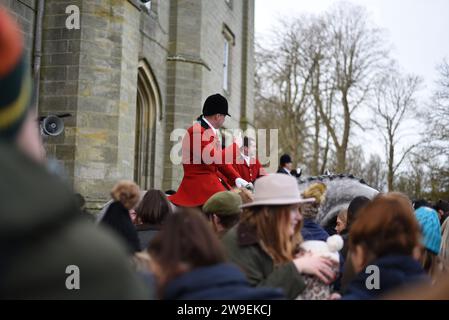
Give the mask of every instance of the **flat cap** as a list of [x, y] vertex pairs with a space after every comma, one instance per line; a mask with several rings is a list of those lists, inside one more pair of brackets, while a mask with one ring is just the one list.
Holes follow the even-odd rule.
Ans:
[[241, 197], [237, 193], [229, 191], [222, 191], [224, 192], [219, 192], [215, 194], [207, 200], [202, 209], [204, 213], [213, 213], [224, 216], [238, 215], [241, 211], [240, 207], [242, 203]]

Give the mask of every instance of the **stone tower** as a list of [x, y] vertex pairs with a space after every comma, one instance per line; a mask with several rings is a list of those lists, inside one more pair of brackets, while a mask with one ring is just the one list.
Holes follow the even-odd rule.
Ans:
[[[63, 166], [66, 178], [76, 191], [84, 195], [92, 209], [108, 200], [111, 186], [120, 179], [133, 179], [143, 188], [176, 189], [182, 177], [182, 166], [171, 163], [170, 156], [174, 142], [169, 138], [174, 129], [189, 127], [201, 111], [203, 102], [209, 94], [220, 93], [228, 98], [232, 118], [227, 120], [226, 128], [251, 127], [254, 119], [253, 91], [254, 55], [254, 0], [152, 0], [151, 5], [143, 6], [138, 0], [43, 0], [43, 16], [41, 33], [35, 27], [40, 0], [0, 0], [19, 20], [26, 34], [27, 50], [31, 65], [36, 61], [35, 42], [40, 33], [42, 42], [38, 109], [40, 115], [70, 113], [71, 117], [65, 119], [65, 130], [61, 136], [46, 138], [47, 153]], [[66, 29], [66, 7], [74, 4], [80, 9], [80, 30]]]

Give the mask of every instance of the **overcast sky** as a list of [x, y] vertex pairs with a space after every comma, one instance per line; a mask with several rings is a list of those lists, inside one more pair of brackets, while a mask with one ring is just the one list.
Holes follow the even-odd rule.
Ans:
[[[437, 77], [436, 66], [445, 57], [449, 58], [449, 0], [345, 0], [352, 3], [366, 7], [374, 24], [383, 29], [392, 47], [392, 55], [398, 62], [403, 71], [420, 75], [424, 80], [424, 87], [420, 94], [421, 98], [428, 97], [434, 87], [434, 83]], [[304, 13], [321, 13], [338, 0], [256, 0], [255, 16], [256, 41], [262, 41], [281, 17], [294, 17]], [[366, 153], [377, 153], [383, 157], [383, 149], [380, 142], [373, 143], [375, 138], [374, 133], [358, 135], [356, 143], [364, 146]], [[416, 137], [409, 137], [405, 144], [412, 142]]]
[[[385, 31], [393, 47], [392, 55], [398, 60], [400, 66], [407, 72], [414, 73], [423, 77], [427, 86], [426, 92], [430, 90], [436, 78], [435, 66], [445, 57], [449, 57], [449, 0], [347, 0], [350, 2], [367, 7], [374, 23]], [[333, 3], [339, 1], [335, 0], [255, 0], [256, 4], [255, 14], [256, 14], [255, 26], [258, 39], [269, 31], [280, 17], [293, 17], [303, 13], [319, 13], [324, 11]]]

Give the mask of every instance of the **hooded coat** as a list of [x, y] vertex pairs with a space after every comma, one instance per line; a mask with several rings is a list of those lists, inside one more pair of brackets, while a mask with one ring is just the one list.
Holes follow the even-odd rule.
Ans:
[[180, 276], [171, 281], [167, 286], [164, 293], [164, 299], [175, 300], [212, 300], [216, 299], [225, 300], [260, 300], [283, 299], [284, 297], [281, 290], [269, 288], [254, 288], [250, 286], [244, 275], [237, 267], [229, 264], [219, 264], [211, 266], [205, 267], [195, 269]]
[[129, 211], [123, 206], [121, 202], [117, 201], [111, 204], [107, 210], [102, 220], [102, 223], [107, 226], [117, 234], [123, 241], [128, 248], [129, 252], [134, 253], [140, 251], [140, 241], [137, 232], [136, 228], [133, 224], [129, 215]]
[[396, 255], [388, 255], [380, 258], [369, 264], [379, 267], [379, 288], [368, 289], [367, 283], [372, 281], [367, 278], [375, 274], [374, 273], [363, 270], [351, 281], [345, 293], [342, 298], [344, 300], [363, 300], [376, 299], [392, 290], [408, 285], [415, 284], [422, 281], [424, 282], [431, 281], [419, 263], [410, 256]]

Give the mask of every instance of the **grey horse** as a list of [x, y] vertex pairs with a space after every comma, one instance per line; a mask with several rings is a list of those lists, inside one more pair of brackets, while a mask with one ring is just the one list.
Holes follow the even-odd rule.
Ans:
[[343, 209], [347, 209], [351, 200], [358, 196], [364, 196], [371, 199], [380, 192], [368, 185], [367, 185], [363, 179], [359, 179], [349, 174], [344, 174], [336, 175], [330, 174], [320, 176], [305, 178], [298, 178], [298, 183], [300, 191], [302, 192], [311, 184], [319, 182], [323, 183], [327, 186], [326, 199], [324, 203], [321, 207], [316, 219], [316, 222], [328, 230], [332, 230], [335, 226], [337, 214]]

